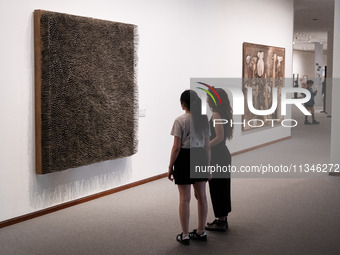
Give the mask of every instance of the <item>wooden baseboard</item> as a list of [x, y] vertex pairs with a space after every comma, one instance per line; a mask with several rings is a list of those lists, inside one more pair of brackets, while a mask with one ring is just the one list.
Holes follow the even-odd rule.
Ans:
[[68, 202], [64, 203], [51, 207], [31, 213], [21, 216], [4, 221], [0, 222], [0, 228], [2, 228], [22, 222], [48, 214], [54, 212], [73, 206], [87, 202], [95, 199], [109, 195], [128, 189], [144, 184], [150, 182], [166, 177], [167, 177], [167, 173], [162, 174], [158, 175], [152, 177], [135, 182], [122, 186], [105, 191], [91, 195], [81, 198]]
[[270, 145], [287, 140], [291, 138], [291, 136], [289, 136], [279, 139], [269, 142], [259, 145], [249, 148], [239, 151], [232, 153], [230, 154], [233, 156], [234, 156], [248, 152], [254, 150]]
[[[102, 197], [109, 195], [128, 189], [150, 182], [163, 178], [167, 177], [167, 173], [163, 173], [152, 177], [135, 182], [122, 186], [105, 191], [74, 200], [41, 210], [14, 218], [4, 221], [0, 222], [0, 228], [2, 228], [19, 223], [25, 221], [35, 218], [73, 206], [84, 203]], [[232, 153], [232, 156], [234, 156], [254, 150], [276, 143], [289, 139], [291, 136], [283, 138], [273, 141], [256, 146], [247, 149]]]

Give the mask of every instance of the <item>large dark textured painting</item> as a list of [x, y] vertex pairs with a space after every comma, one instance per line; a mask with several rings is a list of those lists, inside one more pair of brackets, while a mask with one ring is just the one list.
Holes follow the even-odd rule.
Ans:
[[[267, 125], [273, 125], [282, 121], [283, 117], [281, 114], [281, 89], [284, 85], [285, 67], [285, 49], [277, 47], [247, 43], [243, 43], [243, 87], [242, 87], [245, 100], [245, 111], [243, 118], [244, 123], [243, 130], [246, 130]], [[273, 113], [266, 115], [256, 115], [249, 110], [248, 103], [247, 92], [250, 87], [252, 89], [251, 100], [254, 109], [263, 111], [271, 108], [273, 100], [273, 97], [277, 97], [277, 108]], [[275, 87], [277, 91], [277, 94], [273, 94], [273, 90]], [[268, 121], [270, 120], [276, 120], [274, 121]]]
[[34, 14], [35, 40], [35, 63], [36, 131], [36, 173], [43, 174], [73, 168], [98, 162], [133, 155], [137, 150], [137, 114], [138, 108], [136, 78], [136, 26], [132, 25], [39, 10], [35, 10]]

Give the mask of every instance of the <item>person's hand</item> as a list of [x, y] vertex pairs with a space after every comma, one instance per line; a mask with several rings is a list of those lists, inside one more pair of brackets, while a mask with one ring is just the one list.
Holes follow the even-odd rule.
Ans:
[[168, 179], [171, 181], [173, 181], [174, 177], [173, 179], [173, 167], [169, 167], [168, 174]]

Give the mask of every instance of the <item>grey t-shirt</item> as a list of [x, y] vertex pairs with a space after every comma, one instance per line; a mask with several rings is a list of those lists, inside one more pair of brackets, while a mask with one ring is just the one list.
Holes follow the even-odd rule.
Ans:
[[[200, 138], [195, 135], [190, 128], [191, 117], [189, 113], [184, 113], [186, 114], [181, 115], [175, 119], [171, 132], [171, 135], [181, 138], [181, 148], [202, 147], [204, 147], [205, 142], [204, 138]], [[207, 133], [206, 135], [207, 137], [211, 134]]]

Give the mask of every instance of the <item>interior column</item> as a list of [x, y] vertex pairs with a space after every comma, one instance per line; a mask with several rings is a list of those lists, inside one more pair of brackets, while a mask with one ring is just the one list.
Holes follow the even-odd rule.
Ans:
[[340, 163], [339, 157], [340, 153], [340, 134], [339, 130], [340, 124], [340, 1], [335, 1], [334, 14], [334, 38], [333, 43], [333, 71], [332, 106], [332, 118], [331, 141], [331, 163]]

